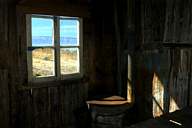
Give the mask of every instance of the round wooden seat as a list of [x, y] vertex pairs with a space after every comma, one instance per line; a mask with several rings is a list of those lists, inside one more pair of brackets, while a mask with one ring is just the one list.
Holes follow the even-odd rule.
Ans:
[[130, 104], [125, 98], [118, 96], [109, 96], [111, 97], [107, 97], [99, 100], [93, 100], [87, 101], [87, 104], [91, 105], [106, 106], [116, 106]]
[[111, 97], [107, 97], [99, 100], [93, 100], [87, 101], [88, 107], [92, 110], [97, 111], [97, 114], [108, 115], [117, 115], [124, 112], [132, 106], [132, 103], [128, 102], [125, 98], [118, 96], [109, 96]]
[[87, 101], [88, 106], [91, 113], [94, 124], [93, 126], [97, 127], [98, 126], [102, 128], [103, 127], [107, 127], [104, 125], [110, 126], [108, 127], [115, 126], [116, 128], [120, 128], [122, 123], [122, 119], [125, 113], [132, 105], [132, 103], [128, 102], [125, 98], [118, 96], [112, 96], [97, 100], [93, 100]]

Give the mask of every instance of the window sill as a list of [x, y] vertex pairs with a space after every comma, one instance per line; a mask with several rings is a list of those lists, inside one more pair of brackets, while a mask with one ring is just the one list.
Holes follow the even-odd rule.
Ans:
[[22, 91], [27, 90], [36, 89], [43, 88], [54, 87], [63, 86], [71, 84], [87, 83], [89, 79], [87, 77], [83, 76], [84, 77], [69, 78], [71, 79], [57, 80], [48, 81], [34, 82], [32, 81], [30, 82], [26, 85], [22, 85], [18, 87], [18, 90]]

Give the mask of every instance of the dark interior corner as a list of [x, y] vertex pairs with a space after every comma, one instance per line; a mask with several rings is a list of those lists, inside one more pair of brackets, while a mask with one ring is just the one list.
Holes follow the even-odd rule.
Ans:
[[110, 1], [102, 0], [2, 0], [0, 2], [0, 127], [5, 128], [142, 128], [166, 128], [170, 127], [187, 128], [191, 128], [192, 104], [192, 15], [192, 0], [112, 0]]

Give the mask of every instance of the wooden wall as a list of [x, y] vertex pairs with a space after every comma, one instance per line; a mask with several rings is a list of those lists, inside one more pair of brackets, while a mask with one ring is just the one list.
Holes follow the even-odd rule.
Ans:
[[[35, 10], [28, 8], [23, 10], [22, 6], [18, 11], [17, 9], [17, 21], [18, 43], [20, 47], [19, 50], [20, 59], [19, 63], [20, 69], [21, 74], [25, 74], [25, 76], [20, 76], [21, 83], [18, 87], [17, 97], [19, 101], [17, 105], [17, 119], [16, 124], [18, 127], [29, 128], [54, 128], [71, 127], [75, 127], [75, 125], [79, 123], [78, 121], [81, 117], [80, 112], [79, 114], [80, 108], [86, 111], [86, 101], [88, 97], [88, 90], [89, 76], [88, 76], [91, 71], [89, 65], [90, 61], [92, 61], [90, 58], [90, 46], [94, 44], [92, 32], [93, 30], [92, 24], [90, 18], [88, 18], [87, 14], [82, 15], [83, 17], [83, 40], [84, 38], [83, 47], [84, 51], [83, 52], [83, 66], [84, 74], [83, 78], [75, 80], [59, 81], [55, 81], [39, 83], [34, 83], [28, 84], [27, 79], [27, 70], [26, 39], [26, 29], [24, 25], [26, 24], [25, 17], [25, 13], [29, 11], [31, 13], [43, 13], [44, 10], [41, 10], [41, 12], [37, 12], [40, 10], [33, 5], [42, 5], [36, 3], [31, 3], [32, 9], [34, 6]], [[70, 15], [80, 16], [76, 9], [70, 12]], [[63, 10], [63, 13], [60, 9], [59, 14], [69, 15], [69, 10], [67, 14]], [[52, 14], [58, 14], [58, 10], [52, 10]], [[52, 8], [49, 3], [45, 3], [49, 6], [45, 6], [45, 10], [49, 7]], [[50, 12], [45, 11], [46, 15], [51, 13]]]
[[[17, 37], [16, 30], [16, 22], [15, 24], [16, 19], [16, 15], [15, 11], [16, 7], [14, 6], [15, 2], [11, 0], [2, 0], [0, 3], [0, 35], [0, 46], [1, 50], [0, 55], [0, 67], [2, 71], [1, 74], [1, 79], [0, 83], [3, 88], [1, 88], [1, 94], [3, 99], [1, 99], [1, 103], [4, 102], [3, 105], [7, 110], [0, 109], [2, 113], [6, 114], [7, 117], [4, 117], [2, 121], [5, 121], [3, 127], [8, 127], [12, 124], [11, 123], [15, 122], [16, 118], [13, 119], [13, 120], [9, 117], [15, 117], [15, 116], [17, 109], [17, 105], [16, 107], [17, 102], [16, 97], [16, 89], [15, 87], [19, 80], [18, 77], [17, 73], [19, 73], [18, 70], [18, 49], [17, 40], [16, 35]], [[5, 75], [3, 71], [7, 71], [7, 78], [5, 78]], [[9, 103], [6, 106], [5, 102]]]
[[1, 109], [0, 116], [0, 126], [2, 126], [6, 128], [10, 127], [9, 126], [9, 94], [8, 81], [8, 77], [7, 70], [2, 70], [1, 68], [0, 75], [0, 82], [1, 80], [0, 88], [1, 92], [0, 90], [0, 100], [1, 98], [0, 105], [0, 111]]
[[[91, 12], [89, 16], [84, 18], [84, 67], [85, 71], [84, 78], [73, 81], [57, 81], [28, 85], [27, 78], [26, 43], [26, 38], [22, 36], [25, 32], [25, 18], [23, 14], [16, 11], [16, 7], [17, 1], [11, 0], [1, 0], [0, 5], [0, 68], [2, 72], [0, 76], [3, 80], [0, 81], [1, 86], [5, 91], [0, 90], [0, 97], [4, 99], [7, 105], [0, 106], [4, 108], [4, 114], [0, 114], [0, 119], [9, 112], [4, 124], [6, 128], [8, 123], [10, 127], [29, 128], [36, 128], [47, 127], [54, 128], [70, 126], [74, 125], [78, 116], [78, 111], [80, 107], [84, 106], [85, 102], [88, 98], [98, 97], [106, 95], [116, 94], [120, 94], [124, 95], [122, 91], [124, 87], [118, 87], [117, 70], [121, 71], [120, 75], [125, 78], [126, 63], [125, 56], [131, 53], [133, 66], [133, 79], [134, 91], [136, 102], [134, 107], [138, 116], [136, 120], [152, 117], [155, 111], [152, 110], [162, 110], [162, 113], [165, 113], [180, 109], [192, 104], [191, 79], [192, 52], [190, 47], [191, 41], [191, 6], [192, 2], [189, 0], [161, 0], [157, 1], [151, 0], [147, 0], [125, 1], [117, 2], [117, 6], [108, 2], [93, 0], [89, 3], [84, 0], [81, 4], [88, 6], [88, 11]], [[153, 88], [159, 89], [159, 96], [157, 91], [153, 97]], [[159, 103], [161, 108], [154, 101], [154, 96]], [[69, 4], [76, 4], [79, 0], [75, 0]], [[115, 22], [115, 13], [117, 13], [117, 22]], [[119, 31], [115, 30], [115, 25], [119, 27]], [[120, 44], [120, 52], [117, 51]], [[177, 45], [170, 45], [175, 42]], [[116, 37], [119, 32], [120, 37]], [[117, 12], [113, 11], [115, 7]], [[120, 60], [117, 59], [120, 54]], [[130, 9], [128, 7], [135, 7]], [[119, 43], [117, 38], [120, 39]]]
[[[162, 114], [170, 112], [187, 107], [190, 103], [192, 98], [190, 93], [191, 87], [191, 56], [192, 58], [190, 43], [191, 45], [191, 31], [192, 33], [191, 24], [191, 1], [189, 0], [181, 1], [183, 0], [161, 0], [157, 1], [149, 0], [141, 0], [141, 25], [141, 33], [137, 33], [139, 38], [141, 37], [141, 41], [137, 42], [141, 48], [137, 49], [137, 58], [136, 85], [135, 83], [137, 96], [136, 99], [138, 106], [138, 112], [142, 114], [141, 118], [146, 118], [150, 117], [154, 115], [158, 115], [159, 110], [161, 110]], [[152, 94], [154, 86], [162, 86], [159, 90], [156, 95], [156, 99], [154, 99], [153, 92]], [[158, 80], [154, 84], [154, 74], [157, 76]], [[158, 102], [153, 102], [156, 100]]]
[[91, 0], [91, 8], [90, 8], [92, 20], [94, 23], [95, 29], [93, 35], [94, 33], [94, 38], [95, 44], [91, 45], [92, 49], [91, 56], [94, 61], [90, 64], [92, 73], [91, 76], [93, 77], [89, 80], [93, 83], [90, 87], [89, 95], [92, 97], [96, 97], [97, 98], [105, 96], [117, 94], [117, 79], [116, 75], [117, 71], [117, 57], [116, 48], [117, 46], [115, 38], [114, 18], [113, 1], [110, 2], [101, 0]]
[[19, 99], [21, 100], [19, 108], [19, 127], [39, 128], [44, 127], [50, 128], [67, 127], [73, 127], [78, 123], [76, 119], [80, 118], [80, 114], [84, 114], [83, 113], [79, 113], [81, 108], [85, 107], [85, 102], [87, 98], [87, 88], [84, 82], [81, 84], [77, 82], [75, 83], [71, 83], [58, 85], [54, 87], [45, 87], [27, 90], [19, 91], [20, 95], [19, 94]]
[[[115, 60], [116, 58], [115, 48], [115, 44], [113, 44], [113, 34], [112, 27], [113, 23], [106, 19], [112, 18], [112, 15], [111, 9], [101, 15], [101, 12], [96, 11], [102, 9], [103, 10], [107, 9], [101, 4], [101, 1], [97, 3], [89, 3], [85, 0], [79, 1], [80, 0], [66, 1], [72, 6], [69, 6], [67, 15], [77, 13], [77, 16], [81, 16], [83, 11], [84, 37], [83, 35], [84, 43], [83, 61], [84, 63], [84, 76], [82, 79], [67, 81], [55, 81], [29, 85], [27, 79], [27, 61], [26, 48], [25, 25], [25, 16], [21, 9], [17, 10], [16, 6], [19, 2], [15, 0], [1, 0], [0, 3], [0, 58], [0, 68], [3, 72], [0, 72], [0, 106], [1, 110], [0, 119], [0, 126], [6, 128], [10, 127], [15, 128], [15, 127], [22, 128], [54, 128], [71, 127], [83, 120], [85, 121], [86, 115], [85, 102], [88, 98], [98, 97], [115, 93], [115, 78], [116, 64]], [[82, 11], [78, 12], [75, 10], [70, 9], [70, 7], [76, 7], [76, 2], [79, 8], [83, 7]], [[64, 9], [59, 10], [55, 9], [61, 14], [65, 14]], [[46, 3], [51, 1], [42, 1]], [[41, 9], [40, 12], [45, 11]], [[50, 6], [52, 4], [46, 4]], [[59, 5], [60, 8], [63, 5]], [[30, 8], [25, 8], [25, 10]], [[47, 6], [45, 8], [46, 11]], [[111, 13], [111, 15], [107, 14]]]

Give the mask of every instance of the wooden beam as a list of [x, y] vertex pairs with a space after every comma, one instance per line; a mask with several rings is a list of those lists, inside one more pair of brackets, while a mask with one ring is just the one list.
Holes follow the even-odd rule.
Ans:
[[40, 14], [57, 15], [70, 16], [85, 17], [89, 17], [90, 13], [89, 15], [88, 7], [87, 5], [73, 4], [63, 4], [59, 5], [61, 4], [47, 3], [37, 3], [33, 4], [21, 4], [17, 5], [17, 10], [20, 12], [27, 14]]
[[21, 4], [25, 3], [29, 0], [18, 0], [18, 2], [16, 3]]
[[164, 48], [165, 47], [176, 48], [192, 48], [192, 44], [190, 43], [163, 43]]

